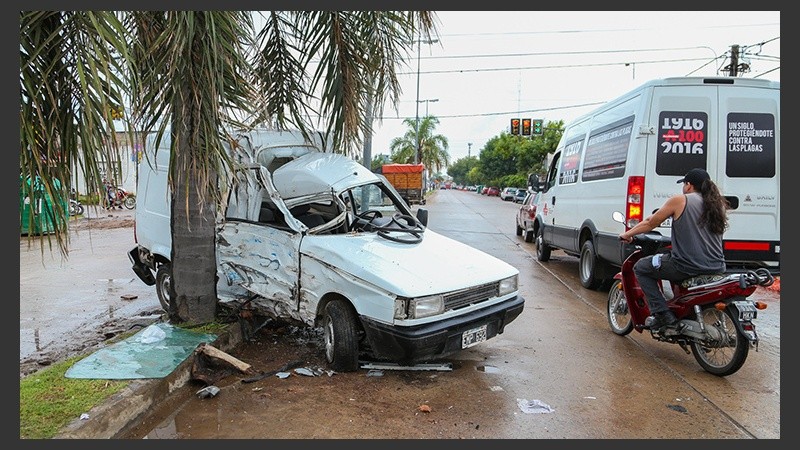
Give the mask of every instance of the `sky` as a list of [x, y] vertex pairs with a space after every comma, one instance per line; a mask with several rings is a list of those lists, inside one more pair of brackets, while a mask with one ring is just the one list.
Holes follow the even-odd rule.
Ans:
[[652, 79], [676, 76], [726, 76], [733, 45], [740, 46], [740, 62], [749, 64], [749, 71], [739, 76], [780, 81], [780, 11], [688, 11], [437, 11], [438, 43], [422, 43], [418, 53], [411, 55], [407, 65], [398, 69], [402, 92], [396, 111], [387, 102], [381, 121], [374, 122], [371, 155], [390, 154], [391, 139], [402, 136], [408, 129], [402, 120], [428, 114], [440, 119], [435, 133], [447, 137], [451, 162], [467, 156], [479, 156], [480, 151], [491, 138], [510, 131], [511, 118], [526, 118], [568, 122]]

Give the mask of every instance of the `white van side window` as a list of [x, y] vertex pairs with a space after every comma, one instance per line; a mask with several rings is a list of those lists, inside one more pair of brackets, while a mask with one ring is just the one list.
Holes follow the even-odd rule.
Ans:
[[582, 174], [582, 181], [588, 181], [612, 178], [619, 178], [624, 175], [628, 150], [633, 127], [634, 115], [593, 131], [587, 142]]
[[578, 179], [578, 173], [585, 136], [585, 134], [566, 144], [562, 152], [561, 170], [559, 172], [559, 185], [576, 183]]

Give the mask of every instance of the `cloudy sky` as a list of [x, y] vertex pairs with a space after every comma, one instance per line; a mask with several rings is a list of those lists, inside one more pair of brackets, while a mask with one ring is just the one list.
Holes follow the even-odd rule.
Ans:
[[[749, 64], [749, 71], [742, 76], [780, 81], [780, 11], [593, 11], [589, 12], [529, 11], [439, 11], [438, 42], [421, 45], [419, 61], [413, 54], [408, 66], [399, 71], [403, 91], [397, 112], [387, 104], [381, 123], [376, 122], [371, 155], [388, 154], [391, 140], [404, 134], [407, 128], [401, 120], [417, 117], [417, 98], [420, 118], [427, 113], [440, 119], [436, 132], [449, 140], [449, 151], [453, 162], [470, 154], [477, 157], [488, 140], [509, 129], [509, 121], [513, 117], [569, 121], [651, 79], [675, 76], [704, 76], [729, 75], [723, 68], [730, 64], [732, 45], [740, 46], [740, 62]], [[417, 62], [419, 66], [419, 93], [417, 89]]]

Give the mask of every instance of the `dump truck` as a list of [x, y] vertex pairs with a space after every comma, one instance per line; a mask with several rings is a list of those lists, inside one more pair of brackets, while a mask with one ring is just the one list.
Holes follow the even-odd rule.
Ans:
[[424, 164], [408, 164], [393, 163], [382, 165], [382, 174], [393, 186], [401, 195], [403, 199], [409, 206], [413, 204], [425, 204], [424, 193]]

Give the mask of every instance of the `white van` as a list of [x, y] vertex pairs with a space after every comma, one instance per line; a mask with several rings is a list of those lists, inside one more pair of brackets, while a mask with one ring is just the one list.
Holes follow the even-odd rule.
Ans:
[[[357, 371], [361, 358], [409, 364], [435, 360], [495, 337], [523, 311], [524, 300], [518, 293], [518, 270], [507, 263], [471, 247], [426, 229], [427, 211], [419, 208], [415, 217], [398, 192], [383, 178], [346, 156], [321, 150], [321, 146], [305, 142], [299, 133], [258, 130], [243, 135], [233, 155], [241, 167], [225, 177], [239, 182], [222, 186], [227, 203], [217, 225], [217, 294], [220, 302], [248, 303], [258, 314], [323, 329], [327, 362], [337, 371]], [[167, 185], [169, 142], [162, 142], [155, 165], [141, 162], [135, 230], [138, 245], [129, 252], [134, 271], [147, 285], [155, 285], [161, 304], [168, 310], [170, 299], [170, 201]], [[444, 255], [453, 262], [443, 275], [440, 262]]]
[[[768, 80], [725, 77], [676, 77], [650, 81], [568, 124], [553, 156], [545, 181], [539, 182], [532, 176], [529, 180], [531, 189], [542, 192], [534, 231], [537, 260], [548, 261], [552, 248], [580, 258], [579, 269], [581, 283], [586, 288], [597, 289], [609, 281], [631, 250], [617, 238], [624, 226], [612, 220], [612, 212], [619, 211], [626, 215], [626, 228], [632, 227], [657, 209], [671, 196], [682, 192], [676, 183], [689, 169], [697, 167], [707, 170], [730, 204], [728, 229], [723, 236], [727, 270], [734, 271], [764, 267], [774, 274], [780, 274], [780, 83]], [[655, 230], [669, 236], [671, 224], [667, 221]]]

